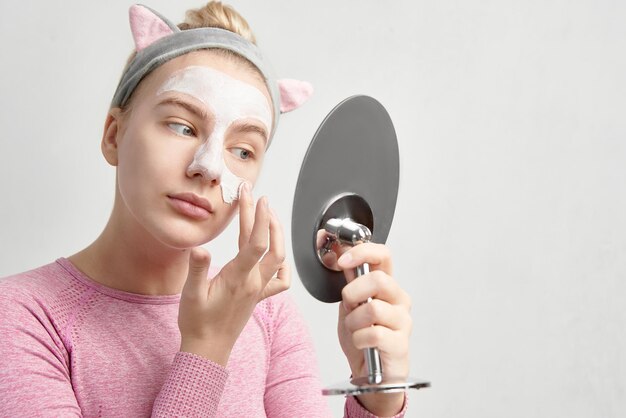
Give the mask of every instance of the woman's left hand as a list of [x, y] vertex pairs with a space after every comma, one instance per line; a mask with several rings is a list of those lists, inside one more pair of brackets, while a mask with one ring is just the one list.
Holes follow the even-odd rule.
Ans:
[[[348, 360], [353, 377], [367, 376], [368, 372], [364, 357], [363, 349], [373, 347], [379, 350], [384, 375], [407, 379], [409, 371], [409, 338], [412, 327], [412, 320], [410, 314], [411, 298], [398, 284], [393, 278], [391, 255], [387, 247], [381, 244], [365, 243], [351, 248], [338, 259], [339, 267], [344, 271], [348, 284], [342, 289], [342, 301], [339, 308], [338, 333], [341, 346]], [[371, 412], [379, 416], [392, 416], [401, 411], [404, 401], [404, 393], [375, 393], [358, 396], [360, 403]], [[369, 263], [370, 273], [355, 278], [354, 268], [364, 263]], [[369, 297], [373, 299], [370, 303], [364, 303]]]

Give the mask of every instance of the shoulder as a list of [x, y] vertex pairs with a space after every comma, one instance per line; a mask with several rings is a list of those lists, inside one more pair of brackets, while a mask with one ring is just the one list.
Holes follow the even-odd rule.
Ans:
[[69, 274], [57, 261], [28, 271], [9, 276], [4, 278], [0, 278], [0, 297], [3, 301], [10, 302], [20, 302], [24, 303], [37, 301], [42, 302], [54, 300], [62, 292], [70, 286], [72, 280]]
[[4, 328], [25, 330], [42, 327], [51, 332], [61, 333], [75, 309], [80, 304], [86, 288], [73, 278], [70, 272], [63, 267], [61, 263], [57, 261], [31, 270], [0, 279], [0, 325]]

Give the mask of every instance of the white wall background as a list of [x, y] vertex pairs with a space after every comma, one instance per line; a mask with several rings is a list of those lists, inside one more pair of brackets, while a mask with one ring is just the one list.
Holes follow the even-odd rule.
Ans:
[[[626, 3], [615, 0], [471, 1], [343, 1], [231, 0], [234, 5], [247, 17], [280, 76], [311, 80], [317, 89], [314, 99], [302, 109], [283, 118], [256, 195], [266, 194], [289, 230], [291, 204], [299, 165], [314, 132], [326, 113], [343, 98], [358, 93], [373, 95], [386, 105], [396, 125], [402, 160], [399, 205], [388, 243], [395, 255], [397, 279], [413, 297], [412, 374], [432, 380], [433, 388], [412, 393], [410, 417], [626, 417], [626, 119]], [[0, 74], [0, 277], [28, 269], [71, 254], [89, 244], [103, 228], [112, 205], [115, 172], [100, 156], [99, 143], [106, 109], [132, 44], [125, 13], [131, 1], [2, 1], [0, 8], [1, 65]], [[295, 278], [292, 291], [309, 322], [319, 352], [323, 383], [331, 384], [346, 378], [348, 370], [335, 335], [336, 306], [314, 301]], [[178, 22], [186, 9], [203, 4], [194, 0], [152, 0], [146, 3]], [[230, 228], [223, 238], [209, 246], [217, 260], [224, 262], [234, 255], [236, 228]], [[329, 400], [337, 416], [341, 416], [341, 398]]]

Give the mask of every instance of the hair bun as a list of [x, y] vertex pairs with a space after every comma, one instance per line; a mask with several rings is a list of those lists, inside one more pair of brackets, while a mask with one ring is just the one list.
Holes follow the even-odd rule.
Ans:
[[221, 3], [221, 1], [211, 1], [203, 7], [196, 9], [191, 9], [186, 12], [186, 17], [184, 22], [177, 26], [182, 30], [194, 29], [204, 27], [215, 27], [227, 30], [238, 34], [252, 43], [256, 44], [256, 39], [248, 23], [233, 7]]

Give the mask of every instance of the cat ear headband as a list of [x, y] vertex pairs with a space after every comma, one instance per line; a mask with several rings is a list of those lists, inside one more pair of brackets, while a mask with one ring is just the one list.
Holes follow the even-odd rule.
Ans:
[[129, 19], [135, 45], [136, 55], [127, 67], [120, 81], [110, 107], [122, 107], [126, 105], [132, 93], [143, 78], [157, 67], [174, 58], [192, 51], [210, 48], [217, 48], [229, 50], [243, 57], [252, 63], [263, 76], [272, 100], [274, 115], [270, 143], [277, 126], [280, 114], [294, 110], [299, 107], [311, 96], [313, 89], [309, 83], [290, 79], [275, 80], [270, 66], [257, 46], [234, 32], [218, 28], [200, 28], [181, 31], [176, 25], [153, 10], [143, 5], [132, 5], [129, 11]]

